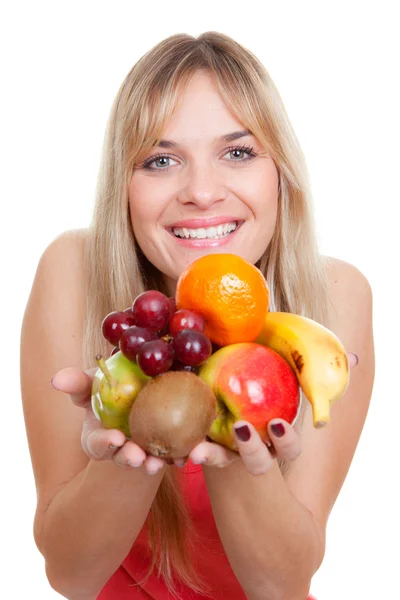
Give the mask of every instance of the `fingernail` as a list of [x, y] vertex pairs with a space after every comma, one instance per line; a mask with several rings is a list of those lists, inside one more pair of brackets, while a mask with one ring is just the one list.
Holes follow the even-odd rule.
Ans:
[[53, 379], [54, 381], [54, 376], [52, 377], [50, 382], [52, 386], [55, 390], [60, 391], [58, 387], [56, 387], [56, 384], [55, 386]]
[[112, 444], [109, 444], [109, 449], [114, 450], [115, 450], [120, 447]]
[[148, 475], [156, 475], [159, 471], [160, 470], [158, 467], [157, 469], [147, 470]]
[[356, 361], [355, 365], [353, 366], [356, 366], [359, 362], [359, 358], [357, 354], [353, 352], [349, 353], [351, 354], [355, 357]]
[[251, 433], [249, 428], [246, 424], [237, 428], [234, 428], [236, 435], [240, 441], [246, 442], [250, 439]]
[[276, 437], [282, 437], [285, 433], [285, 429], [282, 423], [277, 423], [275, 424], [271, 424], [271, 427], [272, 431]]
[[197, 465], [202, 464], [204, 464], [205, 463], [207, 459], [203, 457], [204, 458], [196, 459], [192, 459], [193, 464]]
[[136, 462], [130, 461], [128, 460], [127, 462], [129, 466], [131, 466], [133, 468], [137, 468], [143, 465], [143, 460], [139, 461], [141, 462]]
[[[184, 467], [187, 461], [187, 459], [185, 459], [181, 458], [183, 459], [178, 459], [175, 461], [175, 465], [179, 468], [180, 468]], [[174, 462], [173, 460], [172, 462]]]

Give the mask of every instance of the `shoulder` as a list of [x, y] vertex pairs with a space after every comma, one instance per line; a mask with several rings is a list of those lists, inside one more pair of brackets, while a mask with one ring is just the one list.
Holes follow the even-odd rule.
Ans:
[[63, 232], [53, 239], [47, 246], [42, 253], [39, 260], [33, 285], [33, 289], [46, 287], [55, 287], [65, 288], [69, 286], [82, 285], [85, 277], [85, 252], [89, 235], [88, 230], [84, 229], [77, 229]]
[[38, 264], [25, 311], [22, 327], [22, 340], [31, 339], [32, 343], [41, 336], [40, 332], [45, 330], [52, 334], [62, 335], [64, 341], [73, 336], [74, 340], [78, 340], [81, 336], [76, 333], [82, 329], [85, 306], [85, 287], [86, 283], [84, 253], [88, 234], [86, 229], [67, 231], [59, 235], [47, 245], [40, 258]]
[[41, 256], [39, 264], [51, 260], [67, 262], [82, 257], [89, 237], [89, 229], [75, 229], [66, 231], [60, 234], [51, 241], [44, 250]]
[[363, 272], [354, 265], [343, 260], [329, 256], [324, 257], [327, 265], [327, 270], [330, 289], [333, 294], [339, 294], [350, 288], [371, 292], [371, 287], [367, 278]]
[[372, 315], [373, 293], [371, 285], [367, 277], [361, 270], [351, 263], [332, 257], [326, 257], [327, 262], [329, 327], [346, 343], [353, 341], [349, 338], [354, 330], [355, 324], [359, 327], [370, 328], [372, 325]]

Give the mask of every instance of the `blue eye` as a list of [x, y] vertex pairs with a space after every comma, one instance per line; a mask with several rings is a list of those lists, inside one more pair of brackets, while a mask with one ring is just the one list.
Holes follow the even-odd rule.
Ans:
[[[149, 158], [142, 163], [142, 168], [149, 170], [167, 170], [171, 166], [170, 161], [177, 162], [167, 155], [160, 154]], [[153, 164], [157, 166], [152, 167]]]
[[[237, 154], [233, 158], [234, 161], [243, 162], [244, 160], [248, 160], [256, 156], [256, 153], [255, 153], [253, 148], [248, 146], [236, 146], [229, 148], [227, 155], [228, 154], [232, 155]], [[247, 157], [242, 156], [247, 154]]]

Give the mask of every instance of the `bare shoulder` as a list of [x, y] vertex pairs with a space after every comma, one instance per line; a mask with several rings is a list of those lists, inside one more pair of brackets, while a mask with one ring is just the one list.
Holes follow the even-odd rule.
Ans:
[[68, 330], [65, 325], [69, 319], [76, 320], [77, 314], [82, 313], [83, 305], [85, 279], [84, 268], [84, 253], [88, 236], [87, 229], [67, 231], [57, 236], [45, 249], [40, 258], [27, 304], [24, 317], [22, 331], [24, 341], [24, 335], [28, 330], [35, 329], [35, 324], [39, 317], [46, 315], [46, 321], [41, 325], [51, 329], [56, 325], [55, 320], [51, 318], [52, 314], [63, 315], [60, 321], [64, 326], [64, 339], [68, 339]]
[[348, 284], [353, 285], [360, 286], [365, 289], [370, 287], [369, 283], [365, 275], [353, 264], [337, 258], [328, 256], [330, 257], [325, 257], [327, 262], [328, 274], [330, 280], [330, 284], [339, 290]]
[[[88, 238], [88, 231], [84, 229], [64, 231], [54, 239], [44, 250], [40, 258], [25, 313], [24, 325], [28, 319], [31, 312], [41, 311], [41, 302], [46, 303], [48, 310], [54, 302], [54, 311], [61, 309], [66, 312], [63, 320], [68, 319], [68, 315], [75, 316], [83, 307], [83, 303], [85, 283], [85, 270], [84, 257], [86, 245]], [[69, 302], [71, 295], [76, 299], [74, 303]]]
[[340, 321], [354, 319], [358, 322], [360, 318], [367, 318], [371, 315], [373, 292], [370, 284], [365, 274], [354, 265], [345, 261], [336, 258], [328, 257], [327, 268], [329, 287], [330, 326], [334, 329], [343, 325]]
[[328, 257], [327, 270], [329, 285], [328, 290], [329, 300], [328, 304], [329, 314], [328, 326], [341, 340], [347, 351], [356, 353], [360, 360], [360, 364], [370, 361], [371, 357], [367, 357], [367, 349], [373, 346], [373, 290], [365, 274], [354, 265], [339, 259]]
[[38, 271], [46, 267], [56, 266], [57, 264], [66, 265], [73, 262], [75, 267], [79, 265], [83, 269], [83, 255], [85, 247], [89, 234], [87, 229], [76, 229], [66, 231], [60, 234], [51, 242], [48, 245], [43, 252], [39, 262]]
[[68, 397], [54, 390], [51, 385], [51, 378], [57, 371], [69, 366], [82, 367], [82, 347], [85, 312], [85, 291], [84, 250], [87, 237], [86, 230], [73, 230], [59, 235], [47, 246], [40, 258], [24, 315], [21, 332], [21, 352], [20, 357], [21, 391], [27, 434], [37, 488], [39, 493], [39, 504], [44, 505], [60, 485], [74, 476], [84, 465], [87, 460], [81, 448], [82, 410], [73, 406]]
[[297, 497], [314, 515], [324, 534], [327, 519], [348, 473], [352, 461], [366, 420], [373, 387], [375, 367], [372, 315], [372, 289], [366, 276], [355, 266], [349, 263], [329, 257], [328, 264], [329, 292], [329, 320], [328, 327], [339, 337], [347, 352], [355, 352], [359, 358], [359, 364], [351, 370], [349, 385], [343, 397], [335, 402], [331, 409], [331, 420], [324, 429], [314, 429], [310, 412], [306, 413], [302, 433], [302, 452], [289, 471], [287, 482]]

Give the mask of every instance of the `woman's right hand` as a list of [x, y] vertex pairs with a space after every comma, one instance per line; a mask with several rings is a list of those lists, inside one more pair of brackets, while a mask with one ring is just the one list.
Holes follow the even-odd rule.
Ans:
[[[96, 367], [85, 371], [71, 367], [57, 372], [51, 382], [54, 388], [69, 395], [73, 403], [84, 410], [84, 419], [81, 440], [83, 449], [89, 458], [96, 461], [105, 460], [112, 460], [119, 466], [125, 468], [135, 468], [144, 466], [148, 474], [155, 474], [165, 467], [166, 461], [156, 457], [148, 455], [136, 444], [130, 440], [120, 431], [116, 429], [105, 429], [95, 415], [91, 405], [91, 392], [93, 377], [97, 369]], [[175, 464], [179, 467], [183, 467], [184, 461], [176, 460]]]

